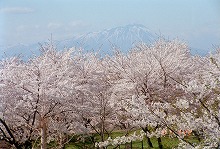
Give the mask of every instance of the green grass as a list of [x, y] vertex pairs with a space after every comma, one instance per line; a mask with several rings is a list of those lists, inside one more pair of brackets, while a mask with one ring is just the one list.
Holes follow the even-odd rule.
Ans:
[[[99, 142], [101, 139], [99, 138], [101, 137], [96, 134], [91, 134], [90, 136], [86, 135], [82, 136], [83, 135], [76, 135], [72, 137], [71, 141], [67, 144], [65, 145], [65, 149], [95, 149], [94, 144], [92, 141], [91, 137], [93, 137], [95, 142]], [[178, 146], [179, 140], [176, 138], [171, 138], [168, 136], [166, 136], [161, 138], [162, 140], [162, 144], [164, 149], [171, 149]], [[141, 149], [142, 147], [142, 141], [136, 141], [132, 142], [132, 149]], [[116, 131], [111, 134], [111, 138], [116, 138], [117, 136], [121, 136], [125, 135], [126, 132], [124, 131]], [[155, 149], [159, 149], [158, 145], [157, 138], [154, 137], [150, 139], [153, 144], [153, 148]], [[185, 138], [185, 139], [192, 143], [198, 143], [198, 141], [196, 137], [192, 136], [188, 137]], [[150, 149], [150, 148], [147, 143], [146, 138], [144, 138], [143, 143], [144, 149]], [[51, 142], [49, 146], [52, 148], [56, 146], [56, 144], [55, 142]], [[108, 146], [107, 149], [113, 149], [116, 147], [114, 146]], [[125, 147], [125, 145], [120, 145], [120, 149], [124, 149]], [[134, 130], [133, 132], [128, 133], [130, 134], [133, 134]], [[83, 142], [82, 138], [85, 138]], [[107, 135], [106, 138], [107, 140]], [[119, 149], [118, 147], [117, 149]]]
[[[71, 143], [65, 146], [65, 149], [86, 149], [84, 148], [88, 149], [93, 148], [95, 147], [91, 145], [93, 144], [88, 143], [88, 142], [84, 144], [83, 143], [79, 144], [81, 143], [75, 143], [71, 142]], [[163, 140], [162, 141], [164, 149], [172, 149], [172, 148], [177, 146], [178, 144], [178, 139], [174, 138], [170, 139], [165, 137], [161, 139]], [[142, 142], [140, 141], [134, 141], [136, 142], [132, 142], [132, 149], [141, 149], [142, 145]], [[155, 138], [151, 138], [151, 140], [155, 149], [159, 149], [157, 142], [157, 139]], [[147, 143], [145, 138], [143, 141], [144, 149], [149, 148], [148, 144]], [[107, 149], [113, 149], [116, 147], [112, 146], [108, 146]], [[120, 149], [124, 149], [125, 147], [125, 145], [120, 145]], [[128, 144], [130, 144], [129, 142]]]
[[[93, 143], [92, 142], [90, 137], [88, 135], [86, 138], [85, 136], [85, 141], [76, 141], [76, 139], [71, 140], [71, 142], [65, 146], [65, 149], [91, 149], [95, 148]], [[176, 138], [171, 138], [167, 136], [161, 138], [162, 140], [163, 148], [166, 149], [171, 149], [178, 146], [179, 140]], [[142, 147], [142, 142], [140, 141], [134, 141], [136, 142], [132, 142], [132, 149], [141, 149]], [[126, 133], [122, 131], [117, 131], [112, 133], [111, 137], [114, 138], [118, 136], [122, 136]], [[157, 138], [154, 137], [150, 139], [153, 144], [154, 149], [159, 149], [158, 145]], [[190, 137], [185, 138], [192, 143], [198, 143], [198, 141], [194, 136], [190, 136]], [[143, 141], [144, 149], [150, 149], [150, 148], [147, 143], [146, 139], [145, 137]], [[99, 142], [100, 138], [98, 135], [94, 134], [93, 133], [93, 137], [95, 138], [95, 141]], [[116, 147], [114, 146], [108, 146], [107, 149], [113, 149]], [[123, 145], [120, 145], [120, 149], [124, 149], [125, 147], [124, 143]]]

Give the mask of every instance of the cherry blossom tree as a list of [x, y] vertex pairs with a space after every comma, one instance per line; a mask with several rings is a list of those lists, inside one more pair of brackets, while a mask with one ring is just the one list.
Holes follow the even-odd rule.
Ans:
[[[186, 111], [181, 113], [182, 117], [178, 122], [179, 127], [186, 127], [186, 126], [195, 131], [198, 136], [199, 141], [200, 141], [197, 145], [198, 148], [204, 147], [209, 148], [219, 148], [220, 144], [220, 115], [219, 84], [219, 69], [219, 53], [218, 50], [215, 54], [208, 56], [204, 58], [200, 57], [194, 57], [195, 63], [195, 69], [193, 73], [191, 73], [190, 78], [185, 85], [180, 85], [184, 89], [188, 99], [189, 99], [187, 105], [190, 105], [181, 107], [186, 109]], [[188, 145], [185, 142], [179, 145], [186, 146]]]
[[81, 114], [84, 121], [86, 127], [99, 135], [100, 135], [102, 141], [104, 141], [105, 136], [106, 132], [109, 136], [114, 127], [114, 123], [115, 115], [114, 111], [115, 110], [110, 107], [110, 102], [109, 102], [111, 94], [111, 90], [112, 82], [110, 77], [109, 79], [108, 73], [106, 70], [105, 61], [100, 58], [97, 54], [93, 53], [88, 53], [84, 54], [81, 54], [81, 60], [77, 62], [78, 72], [78, 78], [79, 82], [81, 82], [77, 88], [77, 90], [83, 94], [81, 97], [82, 98], [86, 101], [87, 101], [87, 104], [82, 104], [83, 107], [80, 107]]
[[[190, 54], [187, 45], [183, 43], [176, 40], [170, 41], [160, 39], [151, 45], [140, 44], [126, 55], [120, 53], [116, 53], [115, 57], [113, 57], [109, 63], [109, 71], [115, 73], [112, 75], [118, 77], [116, 84], [114, 87], [114, 92], [112, 95], [112, 106], [119, 111], [127, 114], [127, 121], [134, 126], [140, 126], [144, 131], [149, 133], [149, 128], [155, 128], [161, 129], [161, 127], [166, 127], [163, 120], [167, 115], [171, 114], [171, 110], [167, 111], [164, 109], [168, 109], [168, 105], [176, 100], [183, 92], [183, 90], [175, 88], [177, 84], [179, 84], [191, 69], [191, 64]], [[162, 148], [160, 137], [158, 137], [158, 142]], [[148, 136], [148, 141], [151, 146], [150, 140]]]
[[[153, 133], [159, 138], [161, 130], [160, 127], [164, 127], [168, 129], [181, 140], [180, 147], [189, 148], [207, 147], [211, 148], [215, 147], [219, 148], [219, 100], [218, 96], [219, 94], [218, 90], [219, 80], [219, 53], [210, 56], [205, 58], [189, 56], [189, 53], [179, 46], [178, 47], [174, 41], [173, 47], [169, 48], [170, 42], [161, 45], [156, 44], [153, 47], [149, 46], [149, 49], [153, 48], [158, 49], [153, 53], [148, 55], [154, 56], [150, 59], [155, 69], [151, 69], [144, 64], [144, 60], [139, 57], [135, 59], [142, 61], [135, 67], [134, 65], [130, 66], [131, 70], [129, 71], [129, 65], [133, 64], [131, 60], [134, 56], [128, 60], [126, 56], [118, 58], [117, 60], [121, 60], [116, 64], [123, 65], [119, 68], [125, 72], [128, 77], [128, 79], [122, 76], [123, 79], [122, 84], [124, 91], [134, 95], [123, 96], [119, 98], [117, 102], [121, 101], [121, 105], [119, 105], [119, 110], [124, 110], [129, 113], [132, 121], [140, 126], [143, 125], [149, 125], [156, 128], [157, 133]], [[194, 144], [184, 139], [184, 134], [179, 134], [177, 130], [193, 130], [194, 132], [202, 134], [202, 138], [200, 139], [198, 144]], [[139, 76], [137, 80], [142, 80], [139, 78], [143, 78], [144, 81], [138, 84], [135, 77], [133, 79], [134, 74], [142, 70], [146, 67], [148, 71], [153, 70], [155, 75], [151, 78], [155, 79], [152, 84], [147, 84], [151, 81], [148, 76], [153, 73], [141, 73], [146, 75], [144, 78]], [[171, 54], [166, 55], [166, 50], [170, 51], [172, 51]], [[145, 66], [141, 69], [140, 69], [141, 63]], [[165, 50], [163, 53], [159, 53], [160, 50]], [[133, 70], [135, 73], [129, 74]], [[133, 85], [132, 81], [137, 83]], [[175, 48], [175, 52], [171, 50]], [[135, 72], [135, 68], [139, 68]], [[134, 85], [134, 89], [130, 88]], [[184, 53], [181, 53], [181, 48]], [[134, 90], [138, 91], [135, 94]]]
[[[41, 137], [41, 149], [47, 148], [46, 147], [48, 132], [51, 137], [54, 131], [67, 131], [64, 129], [70, 128], [69, 126], [63, 127], [62, 130], [55, 124], [62, 120], [62, 124], [67, 120], [64, 116], [68, 113], [74, 118], [74, 113], [71, 106], [76, 102], [73, 95], [75, 91], [74, 88], [74, 84], [69, 83], [72, 79], [68, 72], [72, 69], [73, 64], [71, 58], [72, 51], [57, 52], [52, 45], [42, 47], [42, 54], [31, 59], [27, 62], [14, 58], [5, 60], [2, 62], [1, 77], [2, 75], [1, 97], [2, 101], [1, 102], [2, 106], [1, 111], [2, 115], [1, 124], [4, 126], [1, 132], [5, 140], [12, 143], [8, 140], [16, 140], [16, 142], [22, 142], [35, 140]], [[7, 123], [8, 128], [3, 124]], [[9, 131], [13, 132], [11, 135]], [[12, 142], [15, 146], [17, 145], [13, 142]]]

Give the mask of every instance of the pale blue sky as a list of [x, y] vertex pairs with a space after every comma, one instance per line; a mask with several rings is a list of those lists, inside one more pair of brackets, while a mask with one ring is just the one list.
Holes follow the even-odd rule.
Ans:
[[53, 38], [57, 40], [65, 39], [73, 37], [75, 35], [92, 31], [98, 31], [104, 29], [136, 23], [137, 24], [142, 24], [151, 30], [152, 33], [161, 34], [168, 38], [179, 37], [177, 38], [184, 39], [192, 47], [208, 50], [212, 48], [212, 45], [220, 45], [220, 0], [0, 0], [0, 45], [7, 45], [21, 43], [27, 44], [46, 40], [50, 38], [50, 34], [53, 33]]

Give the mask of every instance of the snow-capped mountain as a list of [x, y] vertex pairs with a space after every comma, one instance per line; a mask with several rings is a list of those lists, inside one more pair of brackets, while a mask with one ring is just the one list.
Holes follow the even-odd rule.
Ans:
[[145, 26], [141, 25], [135, 25], [137, 24], [133, 25], [128, 25], [105, 30], [97, 32], [91, 32], [72, 39], [60, 41], [56, 43], [58, 48], [62, 48], [65, 47], [69, 48], [74, 46], [79, 47], [81, 47], [86, 50], [100, 50], [105, 53], [109, 53], [112, 49], [113, 48], [118, 48], [122, 50], [123, 51], [127, 51], [131, 48], [136, 44], [140, 42], [150, 43], [151, 42], [155, 39], [155, 37]]
[[[96, 51], [99, 50], [103, 53], [111, 53], [112, 48], [118, 48], [122, 50], [123, 51], [127, 51], [131, 48], [136, 44], [140, 42], [150, 43], [151, 42], [157, 37], [149, 31], [145, 26], [136, 24], [132, 24], [134, 25], [130, 25], [122, 26], [97, 32], [91, 32], [80, 36], [74, 37], [70, 39], [58, 41], [54, 41], [55, 44], [58, 50], [60, 50], [64, 48], [77, 47], [81, 47], [87, 51], [91, 51], [92, 50]], [[23, 55], [25, 59], [29, 57], [34, 53], [38, 55], [40, 46], [37, 42], [36, 44], [29, 45], [19, 44], [14, 46], [6, 47], [0, 47], [0, 56], [1, 58], [7, 56], [13, 56], [19, 54]]]

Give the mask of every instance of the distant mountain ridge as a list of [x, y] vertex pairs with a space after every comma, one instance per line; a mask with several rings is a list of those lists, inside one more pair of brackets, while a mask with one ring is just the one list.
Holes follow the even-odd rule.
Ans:
[[[100, 51], [102, 55], [103, 54], [111, 54], [112, 50], [112, 48], [117, 48], [123, 51], [124, 52], [128, 51], [138, 43], [143, 42], [148, 44], [153, 42], [159, 37], [154, 34], [147, 28], [143, 25], [137, 24], [129, 24], [131, 25], [127, 25], [104, 30], [96, 32], [91, 32], [77, 36], [73, 36], [73, 38], [57, 41], [53, 41], [53, 42], [59, 51], [65, 48], [77, 47], [79, 48], [80, 47], [87, 51]], [[36, 43], [34, 44], [27, 45], [23, 44], [19, 44], [12, 46], [0, 46], [0, 59], [7, 57], [15, 56], [20, 54], [24, 59], [28, 59], [31, 55], [35, 54], [37, 55], [41, 52], [39, 51], [40, 47], [40, 43]], [[194, 54], [199, 54], [198, 50], [191, 49], [191, 53]], [[204, 54], [200, 52], [202, 56]], [[43, 44], [45, 43], [39, 42]]]
[[[110, 53], [111, 49], [114, 47], [120, 48], [123, 51], [127, 51], [135, 45], [136, 43], [141, 42], [149, 43], [153, 41], [156, 37], [145, 26], [137, 24], [130, 24], [132, 25], [127, 25], [104, 30], [96, 32], [92, 32], [71, 38], [69, 39], [57, 41], [53, 41], [59, 51], [65, 48], [77, 47], [81, 47], [87, 51], [94, 51], [101, 50], [103, 54], [104, 53]], [[29, 57], [34, 53], [35, 54], [39, 54], [40, 45], [37, 43], [28, 45], [22, 44], [20, 44], [12, 46], [0, 46], [0, 60], [4, 57], [9, 57], [21, 54], [25, 59]]]
[[60, 48], [66, 47], [68, 48], [73, 47], [73, 45], [77, 47], [81, 47], [88, 51], [91, 50], [96, 50], [100, 49], [102, 51], [107, 53], [114, 47], [120, 48], [123, 51], [127, 51], [135, 45], [136, 43], [141, 42], [149, 43], [153, 41], [156, 37], [144, 26], [142, 25], [135, 24], [131, 25], [128, 25], [105, 30], [97, 32], [92, 32], [85, 34], [82, 35], [76, 38], [61, 41], [57, 42], [57, 47]]

